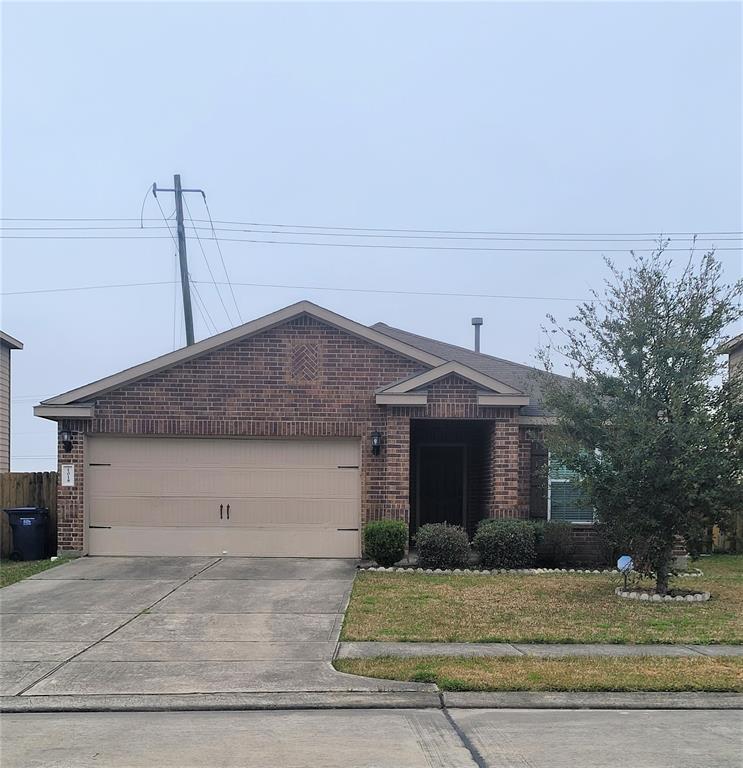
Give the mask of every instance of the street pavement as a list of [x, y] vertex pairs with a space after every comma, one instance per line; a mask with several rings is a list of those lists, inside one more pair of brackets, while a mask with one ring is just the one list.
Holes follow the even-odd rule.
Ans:
[[700, 768], [740, 768], [743, 763], [743, 717], [740, 711], [693, 711], [406, 709], [400, 710], [336, 710], [310, 711], [57, 713], [6, 714], [0, 717], [1, 768], [47, 768], [54, 766], [133, 768], [157, 766], [161, 768], [264, 768], [271, 765], [286, 768], [618, 768], [667, 768], [678, 765]]

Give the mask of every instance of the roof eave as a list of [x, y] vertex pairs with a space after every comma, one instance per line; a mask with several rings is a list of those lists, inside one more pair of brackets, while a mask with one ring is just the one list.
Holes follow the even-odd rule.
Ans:
[[81, 403], [83, 404], [65, 405], [47, 405], [41, 404], [33, 407], [33, 411], [35, 416], [55, 421], [62, 419], [89, 419], [94, 418], [95, 404], [91, 403]]
[[23, 349], [23, 343], [8, 334], [4, 332], [0, 331], [0, 341], [7, 346], [12, 350], [19, 350]]
[[507, 384], [457, 361], [447, 361], [442, 364], [425, 372], [414, 375], [402, 381], [379, 390], [380, 393], [399, 394], [411, 392], [419, 388], [433, 383], [450, 375], [457, 375], [478, 386], [500, 395], [524, 395], [522, 392]]

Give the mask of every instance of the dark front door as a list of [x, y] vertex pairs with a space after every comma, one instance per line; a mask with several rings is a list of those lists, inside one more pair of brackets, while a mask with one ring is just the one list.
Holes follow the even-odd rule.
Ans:
[[430, 523], [448, 523], [452, 525], [464, 525], [465, 515], [465, 446], [440, 445], [432, 446], [419, 446], [418, 485], [418, 526]]

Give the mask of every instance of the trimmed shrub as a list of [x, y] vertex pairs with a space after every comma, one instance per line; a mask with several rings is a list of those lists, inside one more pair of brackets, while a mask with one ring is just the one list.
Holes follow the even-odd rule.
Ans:
[[444, 569], [461, 568], [467, 565], [470, 553], [469, 539], [466, 532], [460, 527], [443, 523], [439, 524], [428, 524], [421, 526], [417, 533], [416, 540], [419, 568], [439, 568]]
[[537, 561], [541, 565], [547, 567], [564, 567], [572, 562], [573, 550], [572, 527], [570, 523], [559, 521], [547, 521], [535, 524]]
[[473, 541], [474, 548], [479, 552], [481, 565], [487, 569], [500, 568], [529, 568], [534, 566], [536, 559], [536, 535], [535, 526], [528, 521], [514, 520], [484, 520], [479, 525]]
[[390, 567], [403, 558], [408, 538], [408, 527], [403, 521], [393, 520], [382, 520], [366, 523], [363, 536], [365, 555], [382, 567]]

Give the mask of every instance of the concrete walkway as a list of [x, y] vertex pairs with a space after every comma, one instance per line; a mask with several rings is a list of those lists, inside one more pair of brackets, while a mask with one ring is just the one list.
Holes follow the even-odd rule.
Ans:
[[743, 656], [743, 645], [632, 645], [606, 644], [521, 644], [499, 643], [435, 643], [413, 642], [340, 642], [337, 654], [337, 658], [368, 658], [384, 656], [411, 657], [442, 656], [489, 657], [527, 656], [544, 657], [585, 657], [606, 656], [610, 657], [651, 656], [700, 657]]
[[264, 692], [426, 690], [433, 686], [363, 678], [336, 672], [331, 664], [355, 572], [355, 561], [343, 560], [160, 557], [156, 558], [99, 557], [79, 559], [0, 590], [0, 695], [20, 697], [239, 693]]

